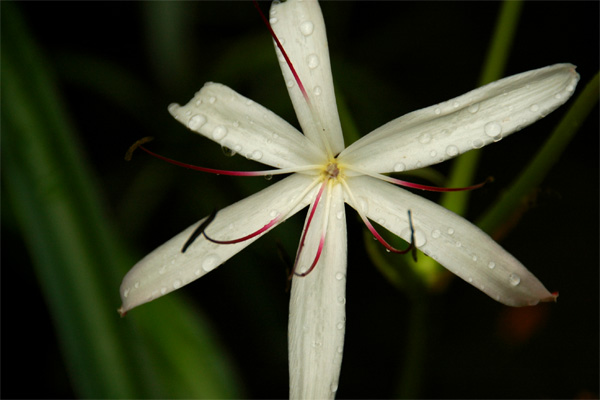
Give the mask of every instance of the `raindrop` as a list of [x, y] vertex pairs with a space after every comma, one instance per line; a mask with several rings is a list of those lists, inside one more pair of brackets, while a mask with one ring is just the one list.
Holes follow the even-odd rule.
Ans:
[[491, 261], [488, 263], [488, 267], [491, 269], [494, 269], [496, 265], [495, 262]]
[[334, 381], [331, 385], [330, 390], [331, 388], [331, 392], [336, 392], [338, 389], [338, 383]]
[[215, 255], [208, 255], [204, 260], [202, 263], [202, 269], [207, 272], [211, 271], [218, 266], [219, 262], [219, 258]]
[[536, 104], [532, 104], [529, 108], [529, 109], [531, 112], [535, 112], [539, 111], [539, 106]]
[[434, 238], [439, 238], [441, 236], [441, 232], [437, 229], [432, 231], [431, 236]]
[[277, 23], [278, 21], [278, 19], [273, 17], [272, 19], [271, 17], [269, 21], [271, 25], [273, 25]]
[[234, 127], [237, 128], [238, 128], [240, 124], [239, 123], [238, 121], [235, 121], [233, 124]]
[[140, 284], [139, 280], [138, 282], [137, 280], [134, 285], [134, 288], [137, 288], [135, 289], [139, 288]]
[[162, 295], [166, 294], [167, 290], [167, 289], [166, 287], [162, 287], [160, 290], [160, 292]]
[[458, 108], [460, 105], [461, 104], [457, 101], [456, 100], [453, 104], [454, 109], [455, 108]]
[[320, 61], [317, 55], [315, 54], [311, 54], [307, 56], [307, 64], [310, 69], [314, 69], [318, 67], [320, 63]]
[[173, 283], [173, 288], [176, 289], [180, 288], [182, 285], [182, 284], [181, 280], [175, 280]]
[[434, 150], [433, 149], [430, 153], [431, 158], [432, 157], [435, 157], [437, 154], [438, 153]]
[[453, 235], [455, 231], [453, 228], [448, 228], [447, 232], [449, 235]]
[[484, 144], [482, 140], [478, 139], [474, 139], [471, 144], [474, 149], [478, 149], [482, 147], [483, 147]]
[[472, 283], [473, 282], [473, 278], [471, 277], [469, 277], [468, 280], [469, 283]]
[[194, 272], [194, 273], [196, 276], [200, 276], [201, 272], [201, 271], [200, 269], [196, 269]]
[[271, 210], [269, 215], [270, 215], [271, 218], [275, 218], [278, 214], [278, 211], [276, 210]]
[[123, 292], [123, 297], [127, 298], [129, 294], [130, 290], [129, 287], [127, 290], [126, 288]]
[[248, 106], [250, 106], [254, 104], [254, 101], [249, 99], [248, 99], [245, 104]]
[[305, 21], [300, 25], [300, 29], [303, 35], [305, 36], [309, 36], [313, 33], [314, 29], [314, 24], [310, 21]]
[[344, 327], [344, 323], [340, 322], [337, 325], [337, 329], [340, 330], [342, 330]]
[[267, 175], [264, 176], [265, 180], [269, 181], [270, 180], [273, 178], [273, 175], [269, 175], [271, 174]]
[[340, 272], [338, 272], [337, 274], [336, 272], [335, 278], [339, 281], [343, 280], [345, 276], [344, 273]]
[[199, 115], [195, 115], [191, 118], [190, 119], [188, 123], [188, 128], [191, 130], [196, 130], [198, 129], [206, 123], [207, 119], [202, 115], [197, 114]]
[[238, 153], [242, 150], [242, 146], [238, 144], [239, 145], [235, 145], [234, 148], [235, 153], [233, 154]]
[[336, 217], [338, 220], [342, 220], [344, 216], [344, 212], [343, 211], [339, 211], [336, 213]]
[[213, 130], [212, 135], [215, 140], [220, 140], [224, 138], [226, 136], [227, 132], [227, 128], [221, 125], [219, 125]]
[[502, 132], [502, 128], [500, 124], [496, 122], [490, 122], [486, 124], [485, 123], [484, 130], [485, 134], [490, 137], [495, 138], [501, 137]]
[[401, 172], [405, 170], [406, 168], [405, 164], [401, 163], [396, 163], [393, 168], [394, 172]]
[[449, 156], [453, 157], [458, 155], [459, 151], [458, 147], [454, 145], [449, 145], [446, 149], [446, 154]]
[[472, 114], [475, 114], [479, 109], [479, 103], [475, 103], [477, 104], [473, 104], [468, 107], [468, 111]]
[[286, 84], [288, 88], [290, 88], [294, 86], [294, 80], [291, 79], [287, 81]]
[[214, 104], [216, 101], [216, 97], [212, 96], [209, 98], [209, 103]]
[[557, 93], [554, 97], [557, 99], [561, 99], [562, 95], [561, 93]]
[[429, 143], [431, 140], [431, 134], [427, 133], [423, 133], [419, 139], [419, 142], [423, 144]]
[[235, 155], [236, 153], [236, 152], [225, 146], [222, 146], [221, 148], [224, 155], [231, 157]]
[[337, 299], [338, 303], [343, 304], [347, 303], [346, 302], [346, 298], [343, 296], [339, 296]]
[[473, 254], [472, 259], [475, 263], [478, 259], [479, 258], [475, 255], [474, 256]]
[[518, 286], [521, 280], [519, 276], [513, 273], [512, 272], [509, 276], [509, 281], [512, 286]]
[[320, 96], [322, 92], [322, 90], [320, 86], [316, 86], [313, 88], [313, 92], [315, 96]]
[[259, 150], [255, 150], [251, 155], [251, 158], [255, 160], [259, 160], [263, 157], [263, 153], [260, 151]]
[[441, 113], [441, 109], [438, 107], [437, 106], [434, 110], [434, 112], [436, 115], [440, 115]]
[[340, 355], [341, 354], [343, 353], [343, 346], [338, 346], [337, 351]]
[[159, 272], [160, 275], [164, 274], [166, 271], [166, 265], [165, 267], [164, 265], [160, 267], [158, 272]]

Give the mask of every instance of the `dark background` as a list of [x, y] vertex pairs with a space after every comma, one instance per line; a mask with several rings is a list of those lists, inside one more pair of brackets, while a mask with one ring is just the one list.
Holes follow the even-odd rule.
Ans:
[[[250, 2], [185, 3], [188, 28], [186, 65], [176, 65], [176, 57], [153, 53], [153, 33], [148, 2], [26, 3], [17, 4], [53, 69], [82, 146], [103, 194], [106, 215], [140, 257], [214, 209], [227, 205], [270, 184], [262, 178], [217, 177], [179, 169], [138, 154], [130, 164], [123, 161], [124, 151], [141, 136], [156, 135], [155, 150], [179, 160], [225, 169], [255, 169], [255, 164], [240, 157], [225, 158], [217, 145], [192, 134], [168, 115], [166, 108], [170, 102], [185, 103], [207, 80], [224, 83], [297, 125], [272, 49], [270, 36]], [[560, 290], [559, 303], [517, 310], [498, 304], [460, 280], [453, 280], [443, 292], [431, 294], [427, 330], [422, 333], [427, 346], [420, 398], [585, 398], [598, 396], [598, 113], [596, 109], [542, 184], [532, 207], [501, 244], [533, 271], [551, 291]], [[343, 94], [362, 135], [404, 113], [450, 99], [476, 87], [500, 4], [492, 2], [351, 2], [323, 3], [336, 88]], [[304, 216], [297, 216], [206, 277], [179, 292], [207, 313], [238, 367], [249, 397], [287, 397], [287, 299], [284, 268], [277, 255], [277, 241], [293, 256]], [[346, 342], [338, 398], [394, 398], [403, 364], [410, 304], [405, 295], [395, 289], [372, 267], [363, 251], [362, 227], [349, 211], [349, 250]], [[9, 205], [3, 204], [2, 255], [2, 397], [74, 397], [54, 333], [52, 322], [28, 258], [27, 250], [12, 220]], [[581, 79], [576, 95], [598, 70], [598, 2], [526, 2], [505, 75], [562, 62], [577, 64]], [[496, 183], [473, 193], [468, 219], [475, 220], [525, 165], [563, 115], [569, 103], [550, 116], [510, 138], [486, 148], [476, 178], [496, 177]], [[83, 77], [81, 60], [90, 59], [120, 66], [137, 77], [148, 94], [144, 104], [129, 104], [124, 89], [120, 105]], [[106, 90], [119, 91], [119, 77], [98, 76], [98, 81], [112, 80], [115, 86]], [[115, 286], [115, 308], [120, 302]], [[30, 332], [37, 333], [35, 340], [27, 339]], [[435, 167], [445, 173], [447, 164]], [[27, 291], [25, 303], [18, 295]]]

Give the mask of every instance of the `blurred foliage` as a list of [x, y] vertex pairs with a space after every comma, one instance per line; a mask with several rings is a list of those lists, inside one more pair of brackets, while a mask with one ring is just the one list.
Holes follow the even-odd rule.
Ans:
[[[185, 103], [206, 81], [222, 82], [297, 125], [267, 32], [249, 2], [152, 2], [2, 3], [2, 152], [3, 338], [3, 397], [287, 397], [287, 303], [285, 267], [277, 255], [277, 244], [294, 256], [304, 217], [295, 217], [199, 282], [135, 310], [122, 320], [117, 316], [119, 281], [134, 261], [214, 209], [223, 207], [270, 184], [265, 180], [210, 176], [176, 168], [139, 154], [128, 164], [121, 159], [128, 146], [140, 137], [154, 135], [153, 150], [182, 161], [228, 169], [252, 169], [256, 165], [241, 157], [224, 157], [219, 146], [193, 135], [169, 116], [165, 107], [171, 102]], [[421, 336], [422, 353], [415, 368], [422, 368], [420, 397], [536, 398], [597, 396], [598, 378], [598, 106], [582, 126], [543, 181], [538, 182], [524, 212], [502, 244], [536, 274], [551, 290], [560, 290], [559, 304], [537, 306], [524, 314], [497, 304], [463, 282], [448, 282], [442, 292], [426, 294], [426, 318], [415, 320], [414, 290], [399, 292], [371, 264], [358, 220], [349, 217], [348, 322], [339, 398], [396, 397], [399, 376], [406, 376], [407, 343]], [[324, 2], [335, 84], [359, 136], [404, 113], [457, 96], [476, 87], [499, 11], [499, 3]], [[504, 76], [559, 62], [575, 63], [582, 78], [576, 97], [598, 71], [598, 2], [525, 2]], [[496, 182], [470, 194], [467, 219], [480, 217], [520, 173], [566, 113], [572, 101], [548, 117], [512, 137], [485, 148], [473, 180], [477, 182], [493, 174]], [[437, 166], [434, 175], [448, 175], [447, 163]]]

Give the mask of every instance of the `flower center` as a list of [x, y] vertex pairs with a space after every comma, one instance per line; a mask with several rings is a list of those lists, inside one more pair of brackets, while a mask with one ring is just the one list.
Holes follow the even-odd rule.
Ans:
[[334, 162], [329, 162], [326, 167], [324, 173], [327, 179], [336, 179], [340, 173], [340, 170], [336, 161], [332, 161]]

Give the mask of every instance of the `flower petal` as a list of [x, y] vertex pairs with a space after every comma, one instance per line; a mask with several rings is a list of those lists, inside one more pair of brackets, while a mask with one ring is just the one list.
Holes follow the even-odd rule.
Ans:
[[301, 272], [312, 264], [319, 246], [324, 218], [328, 218], [327, 233], [320, 259], [314, 270], [304, 277], [294, 276], [290, 301], [289, 340], [290, 399], [317, 399], [334, 398], [337, 390], [342, 358], [345, 327], [345, 297], [347, 254], [346, 223], [341, 185], [337, 185], [323, 196], [330, 196], [329, 213], [325, 213], [326, 203], [320, 203], [307, 234], [307, 238], [298, 263]]
[[250, 100], [224, 85], [208, 82], [184, 107], [174, 103], [169, 106], [169, 112], [178, 120], [190, 129], [216, 142], [225, 147], [250, 159], [279, 168], [291, 167], [310, 164], [321, 163], [326, 159], [325, 153], [287, 122], [266, 108]]
[[308, 105], [291, 71], [279, 49], [275, 46], [282, 72], [300, 124], [305, 135], [318, 145], [322, 146], [323, 132], [334, 155], [342, 151], [344, 147], [343, 137], [335, 98], [325, 25], [318, 1], [299, 1], [291, 0], [284, 2], [274, 2], [271, 7], [270, 14], [270, 22], [273, 30], [279, 39], [302, 83], [313, 107]]
[[556, 298], [517, 260], [480, 229], [461, 217], [438, 205], [403, 189], [370, 177], [354, 177], [347, 180], [355, 197], [362, 203], [368, 217], [409, 242], [411, 233], [408, 223], [408, 211], [410, 209], [415, 230], [415, 241], [418, 248], [455, 274], [501, 303], [512, 306], [521, 306], [534, 305], [541, 301], [551, 301]]
[[470, 150], [479, 148], [501, 139], [542, 118], [564, 103], [573, 93], [579, 77], [572, 64], [558, 64], [512, 76], [487, 85], [449, 101], [407, 114], [382, 126], [354, 143], [339, 155], [340, 161], [362, 169], [380, 173], [404, 171], [423, 167], [443, 161]]
[[[210, 242], [201, 236], [197, 238], [185, 253], [181, 252], [183, 246], [204, 218], [156, 249], [135, 265], [124, 278], [120, 290], [123, 305], [120, 311], [125, 312], [137, 306], [164, 295], [205, 275], [263, 235], [263, 233], [251, 239], [235, 244], [220, 245]], [[294, 174], [251, 196], [219, 211], [214, 220], [205, 230], [212, 238], [219, 240], [228, 240], [240, 238], [259, 230], [279, 215], [284, 220], [306, 206], [315, 190], [305, 193], [315, 178], [299, 174]], [[304, 194], [304, 198], [299, 198]]]

